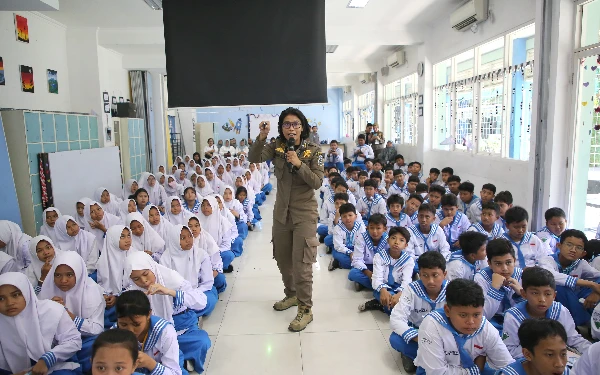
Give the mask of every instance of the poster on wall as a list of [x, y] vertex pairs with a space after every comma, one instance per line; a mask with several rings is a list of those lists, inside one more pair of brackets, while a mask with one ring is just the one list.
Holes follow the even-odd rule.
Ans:
[[4, 58], [0, 57], [0, 85], [5, 85], [5, 79], [4, 72], [3, 59]]
[[103, 92], [103, 101], [104, 103], [108, 103], [109, 101], [109, 93], [107, 92]]
[[124, 98], [123, 97], [119, 97], [119, 99], [118, 103], [124, 103]]
[[57, 71], [49, 69], [47, 69], [47, 73], [48, 87], [49, 93], [56, 94], [58, 94], [58, 86], [57, 75]]
[[25, 43], [29, 43], [29, 39], [28, 22], [27, 18], [19, 15], [15, 14], [15, 24], [16, 36], [17, 40]]
[[104, 103], [104, 113], [111, 113], [111, 108], [110, 103]]
[[279, 116], [279, 114], [248, 114], [250, 138], [254, 139], [258, 136], [260, 131], [259, 124], [264, 121], [268, 121], [270, 124], [270, 131], [268, 137], [269, 138], [278, 136], [278, 129], [277, 125]]
[[32, 67], [23, 65], [20, 65], [21, 83], [22, 91], [25, 92], [34, 93], [34, 86], [33, 71]]

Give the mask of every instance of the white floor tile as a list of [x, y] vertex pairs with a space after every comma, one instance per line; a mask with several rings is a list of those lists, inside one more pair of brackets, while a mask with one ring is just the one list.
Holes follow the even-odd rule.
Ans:
[[293, 307], [285, 311], [275, 311], [272, 307], [276, 300], [270, 301], [238, 302], [229, 301], [219, 334], [220, 335], [237, 335], [258, 334], [281, 333], [288, 333], [288, 325], [295, 317], [297, 312], [297, 308]]
[[314, 321], [307, 326], [304, 332], [329, 332], [348, 331], [377, 330], [378, 326], [373, 317], [369, 312], [359, 312], [357, 308], [362, 299], [333, 299], [329, 300], [319, 300], [314, 304], [313, 309]]
[[280, 272], [276, 262], [274, 259], [262, 259], [251, 257], [241, 260], [239, 266], [234, 273], [237, 278], [256, 277], [268, 277], [279, 276]]
[[269, 277], [259, 277], [237, 278], [240, 280], [231, 294], [230, 301], [236, 302], [255, 301], [269, 301], [282, 299], [284, 296], [284, 287], [280, 276], [271, 276]]
[[206, 331], [209, 335], [218, 335], [219, 333], [227, 305], [227, 302], [218, 302], [215, 308], [211, 314], [207, 317], [203, 317], [202, 322], [202, 329]]
[[390, 343], [389, 342], [389, 338], [391, 334], [393, 331], [390, 329], [386, 330], [381, 330], [382, 333], [388, 344], [388, 349], [389, 349], [392, 356], [403, 374], [406, 373], [403, 368], [401, 355], [399, 352], [392, 348]]

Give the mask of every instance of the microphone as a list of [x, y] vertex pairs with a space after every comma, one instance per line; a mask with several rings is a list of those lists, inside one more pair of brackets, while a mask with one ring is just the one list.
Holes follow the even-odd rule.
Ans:
[[[293, 138], [291, 138], [287, 140], [287, 144], [286, 144], [288, 152], [289, 151], [295, 151], [295, 139]], [[293, 165], [289, 162], [287, 162], [287, 166], [290, 172], [290, 173], [294, 173], [294, 169]]]

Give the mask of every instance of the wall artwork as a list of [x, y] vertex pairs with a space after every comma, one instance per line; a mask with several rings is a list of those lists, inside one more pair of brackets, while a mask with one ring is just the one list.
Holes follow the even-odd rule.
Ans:
[[29, 38], [28, 21], [26, 17], [20, 16], [16, 14], [15, 15], [15, 24], [16, 36], [17, 40], [25, 43], [29, 43]]
[[47, 73], [48, 87], [49, 93], [56, 94], [58, 94], [58, 86], [57, 75], [57, 71], [49, 69], [47, 69]]
[[228, 132], [232, 131], [233, 130], [236, 134], [240, 134], [242, 126], [242, 120], [243, 119], [239, 118], [238, 119], [234, 124], [233, 120], [229, 119], [228, 120], [222, 127], [222, 129]]
[[34, 84], [33, 71], [32, 67], [23, 65], [20, 65], [21, 83], [22, 90], [23, 92], [34, 93]]
[[104, 103], [104, 113], [111, 113], [111, 107], [110, 103]]
[[108, 103], [110, 99], [109, 97], [109, 93], [107, 92], [103, 92], [103, 101], [104, 103]]
[[4, 71], [3, 60], [1, 56], [0, 59], [0, 85], [5, 85], [5, 80]]

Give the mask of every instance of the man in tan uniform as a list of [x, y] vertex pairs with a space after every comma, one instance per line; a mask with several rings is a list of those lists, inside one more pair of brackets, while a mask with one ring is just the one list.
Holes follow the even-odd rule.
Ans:
[[[295, 332], [303, 330], [313, 319], [312, 310], [312, 264], [316, 262], [317, 248], [319, 244], [316, 234], [318, 215], [318, 206], [314, 191], [322, 186], [324, 158], [320, 146], [307, 141], [310, 130], [308, 122], [302, 112], [294, 108], [288, 108], [281, 113], [278, 123], [279, 136], [275, 143], [266, 144], [271, 124], [263, 121], [260, 125], [260, 134], [250, 149], [248, 158], [250, 162], [262, 162], [272, 160], [277, 181], [277, 192], [273, 215], [273, 253], [281, 273], [284, 286], [285, 298], [274, 304], [273, 308], [279, 312], [298, 305], [297, 317], [290, 323], [288, 329]], [[289, 151], [286, 144], [289, 138], [295, 138], [295, 151]]]

